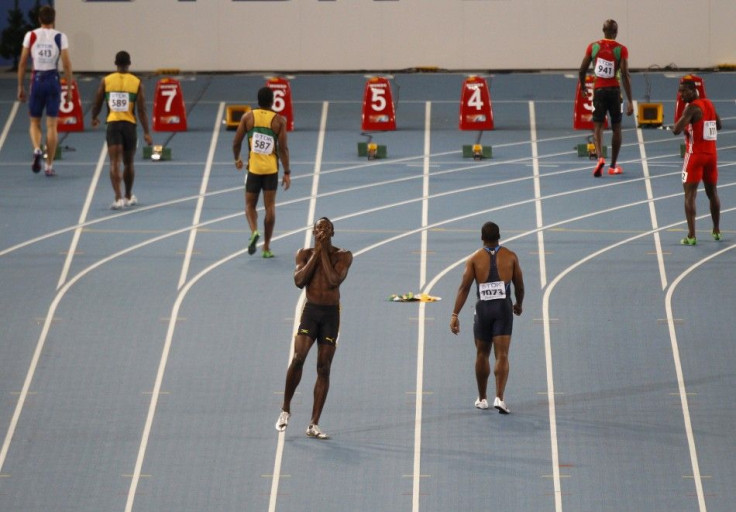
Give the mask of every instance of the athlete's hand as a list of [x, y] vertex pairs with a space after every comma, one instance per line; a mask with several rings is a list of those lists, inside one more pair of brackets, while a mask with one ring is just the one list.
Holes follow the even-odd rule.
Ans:
[[634, 110], [632, 102], [628, 101], [630, 102], [627, 102], [627, 116], [631, 116], [633, 114]]
[[291, 181], [290, 174], [283, 174], [281, 185], [282, 185], [283, 190], [288, 190], [290, 186]]
[[514, 304], [513, 307], [513, 311], [516, 316], [520, 316], [521, 315], [523, 311], [522, 306], [518, 304]]
[[459, 318], [457, 316], [453, 315], [452, 317], [451, 315], [450, 325], [450, 329], [452, 333], [456, 335], [459, 334], [460, 330]]

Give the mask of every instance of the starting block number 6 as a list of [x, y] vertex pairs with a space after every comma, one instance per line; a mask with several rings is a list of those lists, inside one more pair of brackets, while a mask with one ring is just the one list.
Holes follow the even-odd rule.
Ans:
[[285, 95], [286, 97], [286, 92], [281, 89], [274, 89], [273, 91], [274, 95], [273, 110], [278, 113], [283, 112], [286, 106]]

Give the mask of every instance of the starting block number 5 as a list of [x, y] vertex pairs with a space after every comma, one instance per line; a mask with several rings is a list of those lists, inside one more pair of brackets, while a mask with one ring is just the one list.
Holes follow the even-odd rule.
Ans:
[[385, 109], [387, 105], [387, 101], [385, 96], [386, 92], [386, 89], [377, 87], [371, 87], [371, 104], [372, 110], [377, 112], [381, 112]]

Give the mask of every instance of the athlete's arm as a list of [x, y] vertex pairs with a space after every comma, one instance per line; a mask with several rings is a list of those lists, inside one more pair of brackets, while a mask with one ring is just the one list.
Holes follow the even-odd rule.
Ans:
[[702, 110], [694, 104], [689, 103], [684, 110], [682, 116], [677, 121], [673, 128], [673, 134], [677, 135], [681, 133], [687, 125], [693, 122], [697, 122], [702, 116]]
[[282, 187], [285, 191], [290, 187], [291, 175], [287, 130], [287, 120], [282, 116], [277, 114], [272, 121], [272, 128], [277, 135], [277, 139], [278, 157], [283, 167]]
[[621, 69], [621, 79], [622, 83], [627, 99], [627, 115], [633, 115], [633, 108], [631, 87], [629, 70], [628, 65], [628, 59], [622, 58], [620, 63]]
[[586, 84], [586, 77], [588, 69], [592, 60], [592, 56], [586, 53], [583, 59], [579, 69], [579, 81], [581, 93], [582, 97], [587, 97]]
[[29, 47], [23, 47], [22, 51], [18, 65], [17, 77], [18, 81], [18, 89], [17, 96], [20, 101], [25, 102], [26, 98], [24, 87], [24, 80], [29, 54]]
[[71, 61], [69, 51], [68, 49], [62, 49], [60, 54], [67, 84], [71, 85], [73, 81], [73, 73]]
[[523, 309], [522, 307], [525, 291], [522, 271], [517, 257], [514, 253], [513, 260], [513, 269], [512, 282], [514, 286], [515, 300], [513, 307], [514, 314], [518, 316], [522, 314]]
[[103, 78], [100, 82], [95, 97], [93, 101], [92, 114], [91, 112], [92, 120], [92, 126], [97, 127], [100, 123], [98, 117], [100, 113], [105, 96], [105, 83]]
[[242, 144], [249, 128], [249, 119], [252, 120], [253, 116], [252, 112], [246, 112], [241, 118], [233, 140], [232, 146], [235, 163], [235, 165], [238, 170], [242, 169], [244, 165], [241, 156]]
[[460, 328], [458, 315], [462, 309], [466, 301], [469, 294], [470, 288], [475, 279], [475, 270], [474, 259], [476, 252], [467, 259], [461, 281], [457, 291], [455, 302], [450, 322], [450, 330], [455, 334], [459, 334]]
[[148, 118], [145, 100], [144, 86], [142, 82], [140, 82], [136, 102], [138, 117], [144, 132], [144, 139], [149, 146], [153, 143], [150, 133]]

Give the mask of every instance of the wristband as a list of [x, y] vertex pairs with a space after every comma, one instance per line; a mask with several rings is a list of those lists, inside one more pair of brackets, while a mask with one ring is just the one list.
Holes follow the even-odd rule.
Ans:
[[458, 317], [458, 314], [456, 313], [452, 313], [451, 316], [454, 317]]
[[291, 171], [289, 170], [285, 170], [283, 171], [285, 175], [290, 175], [291, 173]]

